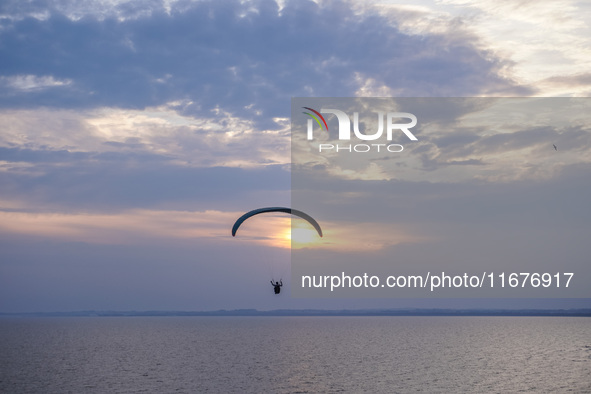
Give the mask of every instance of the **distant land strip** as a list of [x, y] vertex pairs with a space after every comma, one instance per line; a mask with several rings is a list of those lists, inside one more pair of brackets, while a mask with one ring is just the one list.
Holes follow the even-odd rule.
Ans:
[[0, 317], [168, 317], [213, 316], [293, 316], [325, 317], [336, 316], [457, 316], [505, 316], [526, 317], [530, 316], [551, 317], [591, 317], [591, 308], [587, 309], [519, 309], [515, 310], [509, 309], [421, 309], [372, 309], [346, 310], [326, 310], [304, 309], [298, 310], [284, 309], [264, 311], [253, 309], [219, 310], [211, 311], [91, 311], [57, 312], [0, 313]]

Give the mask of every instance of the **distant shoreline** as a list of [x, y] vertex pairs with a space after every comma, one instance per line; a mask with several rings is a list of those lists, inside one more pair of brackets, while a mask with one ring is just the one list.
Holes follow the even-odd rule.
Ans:
[[212, 311], [90, 311], [56, 312], [0, 313], [0, 318], [5, 317], [164, 317], [233, 316], [242, 317], [253, 316], [270, 317], [293, 316], [323, 317], [338, 316], [366, 317], [379, 316], [447, 316], [452, 317], [473, 316], [538, 317], [591, 317], [591, 309], [521, 309], [517, 310], [503, 309], [418, 309], [371, 309], [349, 310], [315, 310], [311, 309], [295, 310], [277, 310], [261, 311], [254, 309], [220, 310]]

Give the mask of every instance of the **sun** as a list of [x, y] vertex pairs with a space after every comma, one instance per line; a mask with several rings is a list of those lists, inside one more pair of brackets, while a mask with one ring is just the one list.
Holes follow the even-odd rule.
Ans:
[[292, 226], [284, 230], [283, 235], [284, 240], [291, 243], [291, 247], [299, 249], [300, 248], [310, 247], [316, 243], [321, 239], [315, 229], [310, 228], [305, 224], [300, 225], [296, 223], [292, 222]]
[[307, 228], [291, 228], [290, 231], [290, 236], [292, 243], [297, 243], [302, 244], [315, 242], [318, 237], [318, 235], [315, 230]]
[[291, 227], [288, 227], [283, 231], [282, 236], [283, 240], [290, 242], [291, 240]]

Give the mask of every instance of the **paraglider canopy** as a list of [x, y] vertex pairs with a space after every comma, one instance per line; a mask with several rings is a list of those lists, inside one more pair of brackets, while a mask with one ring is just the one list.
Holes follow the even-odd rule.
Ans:
[[307, 214], [301, 211], [295, 209], [283, 207], [267, 207], [265, 208], [261, 208], [250, 211], [241, 216], [234, 224], [232, 230], [232, 236], [235, 236], [238, 229], [242, 223], [246, 220], [251, 217], [262, 213], [275, 212], [281, 212], [291, 214], [299, 217], [304, 219], [308, 222], [315, 228], [321, 238], [322, 236], [322, 231], [317, 221]]

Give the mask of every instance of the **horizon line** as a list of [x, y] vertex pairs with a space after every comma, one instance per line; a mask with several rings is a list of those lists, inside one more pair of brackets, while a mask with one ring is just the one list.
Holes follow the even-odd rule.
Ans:
[[394, 309], [382, 308], [360, 309], [287, 309], [259, 310], [254, 309], [234, 309], [230, 310], [222, 309], [206, 311], [160, 310], [147, 310], [139, 311], [133, 310], [121, 311], [105, 310], [101, 311], [91, 310], [40, 312], [0, 312], [0, 317], [142, 317], [163, 317], [168, 316], [172, 317], [195, 316], [315, 316], [368, 316], [449, 316], [533, 316], [582, 317], [591, 317], [591, 308], [545, 309], [528, 308], [514, 309], [492, 308], [398, 308]]

